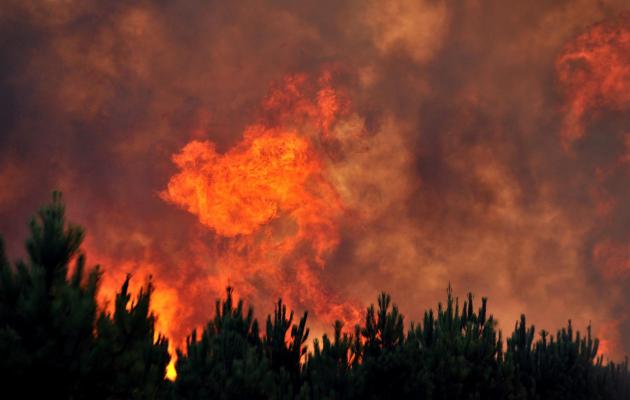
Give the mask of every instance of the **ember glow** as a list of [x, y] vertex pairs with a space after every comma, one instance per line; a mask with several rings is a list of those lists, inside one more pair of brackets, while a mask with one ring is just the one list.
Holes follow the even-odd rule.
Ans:
[[0, 66], [0, 227], [10, 254], [19, 255], [29, 215], [57, 189], [64, 192], [70, 219], [88, 230], [84, 251], [90, 264], [100, 263], [105, 271], [100, 294], [105, 308], [129, 272], [135, 291], [151, 276], [156, 289], [153, 304], [159, 330], [169, 336], [173, 349], [212, 315], [214, 301], [229, 285], [264, 318], [280, 295], [297, 313], [307, 309], [314, 333], [328, 331], [336, 318], [351, 326], [380, 291], [388, 291], [410, 321], [422, 317], [416, 314], [442, 298], [449, 281], [459, 296], [468, 291], [489, 297], [489, 306], [506, 332], [523, 311], [537, 327], [553, 331], [571, 318], [580, 330], [590, 321], [595, 334], [603, 338], [602, 352], [615, 360], [630, 352], [630, 87], [630, 17], [627, 0], [507, 2], [503, 0], [455, 2], [432, 1], [224, 3], [191, 0], [184, 5], [166, 2], [8, 1], [0, 6], [1, 51]]

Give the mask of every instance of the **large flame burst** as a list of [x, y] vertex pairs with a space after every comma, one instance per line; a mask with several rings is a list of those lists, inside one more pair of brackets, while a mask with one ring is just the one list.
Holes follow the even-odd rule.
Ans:
[[264, 100], [262, 121], [246, 128], [239, 143], [221, 155], [212, 141], [191, 141], [172, 159], [180, 171], [171, 178], [161, 198], [197, 216], [200, 222], [222, 239], [214, 260], [218, 265], [219, 275], [215, 285], [235, 284], [241, 293], [251, 293], [262, 286], [296, 306], [305, 306], [314, 311], [319, 320], [329, 322], [337, 318], [351, 324], [358, 319], [358, 309], [345, 299], [339, 300], [323, 285], [318, 273], [339, 243], [339, 223], [345, 209], [336, 190], [327, 178], [326, 163], [321, 154], [322, 145], [329, 139], [330, 130], [345, 108], [343, 98], [330, 85], [330, 73], [324, 73], [314, 85], [306, 75], [290, 76]]
[[256, 126], [248, 129], [240, 143], [224, 155], [218, 154], [212, 142], [193, 141], [186, 145], [182, 151], [172, 158], [181, 171], [170, 180], [164, 198], [198, 216], [201, 223], [225, 237], [234, 237], [238, 235], [251, 235], [282, 215], [290, 216], [297, 225], [297, 234], [294, 238], [304, 238], [313, 233], [326, 233], [317, 237], [313, 244], [320, 253], [331, 248], [337, 242], [334, 221], [341, 208], [335, 192], [323, 178], [321, 164], [307, 139], [301, 137], [295, 132], [271, 129]]

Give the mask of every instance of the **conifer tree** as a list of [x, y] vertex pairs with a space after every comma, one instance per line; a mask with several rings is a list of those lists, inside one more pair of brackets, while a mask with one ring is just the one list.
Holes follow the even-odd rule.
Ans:
[[65, 209], [60, 193], [54, 192], [52, 203], [41, 209], [30, 224], [30, 237], [26, 240], [27, 259], [12, 264], [8, 261], [0, 239], [0, 375], [4, 393], [18, 393], [25, 398], [39, 398], [42, 394], [49, 398], [69, 399], [158, 398], [166, 395], [165, 370], [168, 359], [167, 342], [162, 336], [154, 340], [154, 318], [149, 312], [151, 285], [140, 293], [136, 302], [129, 307], [128, 279], [118, 296], [114, 316], [98, 311], [97, 291], [101, 273], [98, 266], [86, 270], [85, 256], [79, 250], [85, 234], [82, 228], [66, 222]]
[[217, 300], [215, 308], [215, 316], [204, 328], [199, 339], [195, 330], [187, 340], [185, 353], [179, 350], [176, 366], [178, 377], [175, 383], [175, 397], [182, 399], [264, 399], [269, 398], [274, 389], [273, 380], [270, 364], [264, 356], [257, 321], [253, 316], [252, 307], [244, 315], [242, 299], [234, 306], [232, 289], [228, 287], [225, 301]]
[[41, 209], [30, 224], [30, 236], [26, 242], [27, 259], [10, 266], [2, 249], [0, 256], [0, 374], [7, 385], [2, 390], [28, 395], [48, 387], [48, 396], [81, 398], [83, 380], [91, 374], [91, 353], [94, 343], [93, 329], [97, 311], [96, 292], [100, 274], [98, 266], [86, 271], [85, 260], [79, 249], [84, 237], [83, 228], [65, 222], [65, 209], [59, 193], [54, 193], [52, 203]]
[[109, 398], [154, 399], [166, 396], [167, 382], [164, 378], [170, 358], [168, 351], [168, 340], [163, 336], [155, 332], [155, 317], [150, 311], [150, 299], [154, 289], [150, 279], [145, 287], [141, 289], [133, 303], [129, 291], [130, 274], [122, 285], [121, 291], [116, 295], [114, 313], [102, 312], [96, 323], [96, 337], [94, 353], [96, 378], [93, 387], [97, 393], [107, 393]]

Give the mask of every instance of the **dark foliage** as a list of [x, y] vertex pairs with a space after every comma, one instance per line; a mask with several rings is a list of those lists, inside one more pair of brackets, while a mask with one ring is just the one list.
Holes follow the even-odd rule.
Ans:
[[[590, 326], [585, 336], [573, 331], [571, 322], [554, 336], [542, 331], [537, 339], [534, 326], [528, 326], [523, 315], [505, 344], [492, 316], [488, 314], [486, 298], [476, 310], [471, 293], [461, 306], [448, 289], [446, 303], [426, 312], [421, 323], [404, 330], [404, 319], [387, 294], [378, 296], [378, 307], [368, 307], [362, 326], [356, 326], [352, 332], [344, 332], [341, 322], [335, 323], [333, 339], [326, 335], [314, 341], [312, 351], [307, 354], [304, 345], [308, 332], [305, 327], [306, 313], [297, 325], [291, 325], [293, 315], [286, 317], [286, 309], [279, 300], [273, 316], [267, 318], [267, 334], [260, 339], [249, 329], [233, 329], [229, 335], [236, 335], [231, 360], [225, 360], [225, 331], [217, 331], [211, 322], [199, 341], [194, 331], [188, 342], [187, 354], [180, 351], [174, 398], [226, 398], [375, 399], [404, 398], [431, 399], [630, 399], [630, 378], [627, 362], [603, 364], [603, 358], [597, 356], [598, 341], [592, 337]], [[250, 309], [246, 317], [242, 314], [242, 303], [232, 309], [232, 291], [228, 289], [227, 300], [217, 303], [217, 318], [224, 319], [228, 309], [232, 327], [257, 326]]]
[[100, 274], [98, 266], [86, 271], [84, 258], [79, 249], [85, 234], [81, 228], [67, 223], [60, 194], [55, 193], [51, 204], [40, 211], [30, 225], [31, 236], [26, 243], [28, 258], [10, 265], [0, 245], [0, 375], [3, 393], [19, 394], [21, 398], [58, 398], [81, 399], [118, 398], [154, 398], [165, 391], [164, 373], [169, 360], [166, 338], [159, 337], [154, 342], [154, 318], [148, 311], [152, 286], [142, 290], [133, 304], [129, 308], [128, 278], [117, 297], [114, 315], [99, 311], [96, 298]]
[[84, 236], [82, 228], [67, 224], [59, 194], [54, 195], [52, 204], [42, 209], [31, 224], [31, 234], [26, 243], [28, 260], [9, 264], [0, 241], [0, 376], [3, 393], [19, 393], [23, 398], [114, 399], [374, 399], [405, 398], [447, 400], [505, 399], [516, 400], [600, 399], [613, 400], [630, 399], [630, 376], [627, 363], [606, 363], [597, 355], [598, 343], [588, 327], [585, 335], [574, 330], [571, 321], [554, 335], [534, 329], [522, 315], [511, 335], [505, 341], [483, 298], [477, 309], [471, 293], [461, 305], [448, 288], [446, 303], [425, 312], [422, 322], [404, 327], [404, 318], [386, 293], [379, 295], [377, 305], [368, 307], [362, 324], [345, 330], [341, 322], [334, 323], [333, 336], [314, 339], [312, 350], [307, 352], [307, 313], [294, 323], [294, 316], [279, 299], [273, 314], [268, 316], [263, 334], [251, 308], [245, 309], [242, 301], [235, 302], [233, 290], [228, 287], [225, 299], [216, 301], [215, 314], [200, 333], [193, 331], [184, 350], [177, 350], [177, 379], [171, 383], [164, 378], [169, 359], [167, 339], [155, 333], [155, 317], [150, 313], [151, 280], [132, 301], [128, 276], [116, 298], [113, 313], [99, 310], [96, 299], [100, 273], [98, 267], [86, 270], [85, 259], [79, 249]]

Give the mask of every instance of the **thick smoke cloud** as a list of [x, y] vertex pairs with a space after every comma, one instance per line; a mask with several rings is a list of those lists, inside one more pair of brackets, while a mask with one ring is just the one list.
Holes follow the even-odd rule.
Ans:
[[[56, 189], [63, 190], [72, 219], [88, 228], [87, 259], [102, 263], [106, 273], [103, 290], [112, 292], [127, 272], [134, 272], [138, 285], [149, 272], [157, 283], [156, 300], [164, 330], [180, 341], [191, 329], [206, 320], [225, 284], [237, 283], [213, 256], [227, 244], [190, 214], [162, 200], [160, 194], [177, 170], [170, 158], [192, 140], [211, 140], [223, 154], [241, 140], [244, 128], [267, 117], [261, 105], [271, 89], [293, 74], [306, 74], [316, 79], [323, 70], [334, 69], [334, 85], [349, 99], [350, 110], [334, 127], [335, 142], [323, 147], [330, 179], [348, 211], [339, 224], [340, 242], [317, 273], [327, 292], [337, 300], [364, 306], [381, 290], [389, 291], [410, 319], [442, 297], [449, 281], [460, 295], [467, 290], [490, 297], [490, 305], [507, 331], [522, 311], [539, 327], [554, 330], [569, 317], [581, 328], [591, 321], [597, 334], [604, 335], [606, 351], [616, 358], [630, 351], [628, 292], [630, 288], [630, 244], [627, 164], [617, 162], [630, 152], [628, 142], [629, 105], [624, 99], [613, 107], [602, 101], [578, 120], [585, 132], [568, 143], [566, 132], [573, 87], [558, 77], [558, 61], [573, 41], [600, 21], [613, 20], [629, 7], [622, 1], [427, 1], [188, 2], [8, 1], [0, 6], [0, 212], [0, 228], [13, 255], [19, 255], [28, 217]], [[267, 279], [251, 279], [241, 293], [265, 312], [272, 306], [266, 295], [278, 295]], [[294, 298], [294, 307], [311, 307], [312, 300]], [[616, 30], [628, 29], [629, 18], [620, 18]]]

